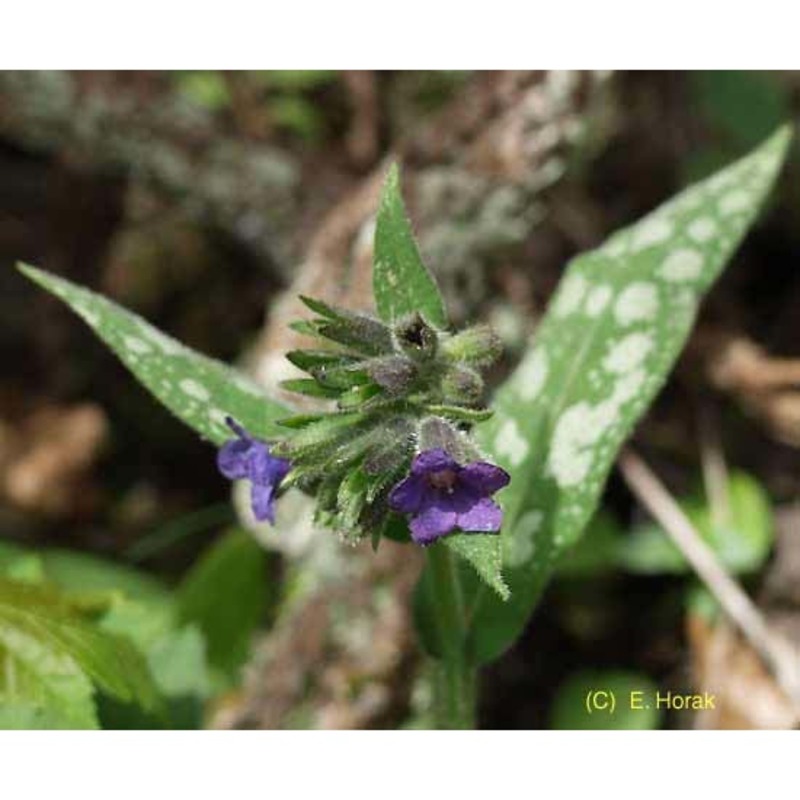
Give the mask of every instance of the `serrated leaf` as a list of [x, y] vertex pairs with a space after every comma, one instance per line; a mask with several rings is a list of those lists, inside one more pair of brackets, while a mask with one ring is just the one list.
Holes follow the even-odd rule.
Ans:
[[373, 289], [378, 314], [385, 322], [391, 322], [406, 314], [418, 311], [431, 323], [441, 328], [446, 328], [448, 324], [447, 313], [436, 283], [421, 259], [406, 212], [400, 189], [399, 169], [393, 164], [389, 169], [384, 185], [376, 223], [374, 248]]
[[225, 422], [225, 416], [230, 415], [256, 437], [268, 438], [278, 432], [275, 420], [288, 414], [287, 409], [264, 395], [258, 386], [241, 373], [220, 362], [196, 352], [163, 333], [138, 316], [102, 296], [62, 278], [20, 263], [19, 271], [69, 305], [115, 353], [141, 383], [174, 414], [203, 437], [218, 445], [233, 437]]
[[471, 647], [482, 662], [497, 657], [521, 632], [561, 554], [578, 539], [593, 513], [617, 452], [666, 379], [689, 334], [701, 300], [751, 225], [779, 170], [791, 135], [785, 127], [746, 157], [716, 175], [689, 188], [634, 225], [612, 236], [601, 248], [573, 259], [536, 335], [531, 350], [497, 394], [494, 418], [476, 431], [483, 450], [510, 472], [513, 481], [498, 497], [506, 512], [503, 530], [505, 573], [513, 599], [505, 605], [485, 591], [476, 602]]
[[47, 710], [62, 715], [71, 727], [97, 727], [91, 684], [123, 702], [135, 702], [151, 712], [159, 708], [159, 698], [143, 658], [128, 640], [102, 631], [71, 612], [69, 604], [60, 594], [47, 588], [26, 585], [3, 579], [0, 583], [0, 655], [4, 661], [0, 689], [0, 697]]
[[502, 548], [500, 536], [485, 534], [454, 534], [443, 539], [451, 549], [474, 568], [481, 579], [492, 588], [501, 601], [508, 601], [510, 597], [510, 591], [502, 573]]
[[63, 654], [55, 654], [37, 638], [16, 636], [13, 647], [6, 647], [2, 641], [2, 622], [0, 622], [0, 712], [0, 729], [95, 729], [99, 727], [94, 699], [94, 690], [91, 682], [73, 659]]
[[[0, 694], [0, 730], [47, 730], [76, 729], [94, 729], [98, 728], [93, 706], [89, 718], [75, 720], [43, 705], [38, 705], [32, 701], [9, 701], [3, 700]], [[5, 658], [0, 647], [0, 664]], [[89, 683], [89, 700], [91, 701], [91, 687]], [[48, 703], [45, 698], [43, 702]]]

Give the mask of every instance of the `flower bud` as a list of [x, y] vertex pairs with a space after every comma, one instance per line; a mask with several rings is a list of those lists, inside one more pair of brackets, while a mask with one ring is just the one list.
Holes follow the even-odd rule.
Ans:
[[462, 366], [452, 366], [445, 371], [441, 381], [442, 394], [445, 402], [470, 405], [479, 401], [483, 395], [484, 387], [484, 382], [478, 373], [468, 367]]
[[478, 325], [447, 338], [442, 344], [442, 351], [448, 359], [479, 367], [489, 366], [497, 360], [502, 353], [503, 346], [500, 338], [488, 325]]
[[367, 371], [369, 377], [385, 391], [387, 395], [394, 397], [405, 394], [410, 389], [417, 374], [417, 368], [411, 360], [403, 356], [390, 356], [386, 357], [373, 359], [368, 362]]
[[459, 463], [465, 463], [473, 459], [475, 450], [463, 434], [452, 424], [439, 417], [431, 416], [422, 420], [419, 427], [419, 450], [443, 450]]

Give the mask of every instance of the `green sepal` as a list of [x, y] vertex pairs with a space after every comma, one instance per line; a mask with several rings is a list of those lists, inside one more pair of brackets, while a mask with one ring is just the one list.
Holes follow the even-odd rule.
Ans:
[[344, 409], [357, 408], [372, 399], [382, 394], [381, 388], [373, 384], [354, 387], [342, 394], [338, 401], [339, 408]]
[[311, 397], [330, 399], [334, 399], [340, 396], [343, 389], [321, 384], [316, 379], [307, 379], [301, 378], [282, 381], [280, 385], [284, 390]]
[[437, 404], [426, 406], [426, 411], [433, 415], [444, 417], [453, 421], [469, 423], [477, 423], [485, 421], [491, 418], [495, 412], [491, 409], [475, 409], [449, 405]]
[[333, 350], [295, 350], [287, 353], [285, 358], [300, 369], [309, 373], [313, 370], [322, 367], [344, 367], [354, 363], [358, 360], [355, 356], [346, 354]]

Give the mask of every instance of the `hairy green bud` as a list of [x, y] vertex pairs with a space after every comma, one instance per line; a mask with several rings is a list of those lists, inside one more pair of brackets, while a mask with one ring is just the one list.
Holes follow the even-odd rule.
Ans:
[[419, 427], [419, 446], [420, 450], [442, 449], [458, 462], [463, 464], [475, 459], [477, 455], [476, 448], [464, 434], [454, 425], [441, 418], [432, 416], [421, 420]]
[[487, 367], [496, 361], [502, 353], [503, 346], [500, 338], [488, 325], [478, 325], [453, 335], [444, 340], [441, 347], [443, 355], [448, 359], [457, 362], [461, 362], [476, 367]]
[[385, 390], [386, 394], [393, 397], [400, 396], [407, 393], [411, 387], [417, 375], [417, 368], [413, 361], [404, 356], [397, 355], [371, 359], [366, 365], [367, 373], [373, 381]]
[[445, 402], [472, 405], [480, 400], [484, 391], [484, 382], [476, 371], [466, 366], [454, 365], [446, 370], [441, 381], [442, 394]]

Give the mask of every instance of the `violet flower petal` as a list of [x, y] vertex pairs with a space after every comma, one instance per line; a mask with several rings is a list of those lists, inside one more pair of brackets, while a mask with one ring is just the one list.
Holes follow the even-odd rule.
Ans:
[[414, 475], [410, 475], [395, 486], [390, 493], [388, 497], [389, 504], [392, 509], [401, 513], [412, 514], [416, 513], [419, 509], [422, 503], [425, 492], [425, 481], [423, 476]]
[[271, 484], [257, 483], [253, 481], [251, 489], [251, 504], [253, 513], [255, 518], [260, 521], [267, 520], [274, 525], [275, 520], [274, 497], [275, 487]]
[[502, 524], [503, 512], [496, 503], [486, 496], [478, 500], [470, 509], [457, 515], [457, 525], [463, 532], [498, 532]]
[[249, 477], [251, 442], [243, 439], [236, 439], [226, 442], [217, 453], [217, 466], [222, 475], [231, 480], [237, 480]]
[[250, 457], [249, 472], [248, 476], [255, 483], [265, 483], [278, 484], [288, 472], [290, 467], [289, 462], [285, 459], [272, 456], [266, 444], [258, 441], [253, 441]]
[[414, 459], [411, 466], [411, 471], [413, 475], [425, 475], [434, 472], [446, 470], [452, 470], [456, 473], [461, 469], [457, 462], [448, 454], [442, 449], [437, 448], [420, 452]]
[[493, 464], [481, 461], [468, 464], [459, 472], [459, 481], [473, 489], [483, 496], [492, 494], [507, 485], [510, 480], [509, 474], [501, 468]]
[[268, 520], [274, 524], [274, 502], [275, 494], [281, 482], [291, 468], [289, 460], [272, 456], [266, 443], [249, 435], [245, 429], [228, 416], [226, 422], [238, 438], [225, 443], [217, 453], [217, 464], [220, 471], [224, 476], [232, 480], [250, 479], [251, 483], [251, 506], [256, 520]]
[[412, 519], [409, 526], [413, 540], [419, 544], [424, 545], [430, 544], [439, 538], [451, 532], [456, 526], [457, 515], [455, 511], [434, 505], [430, 505]]

